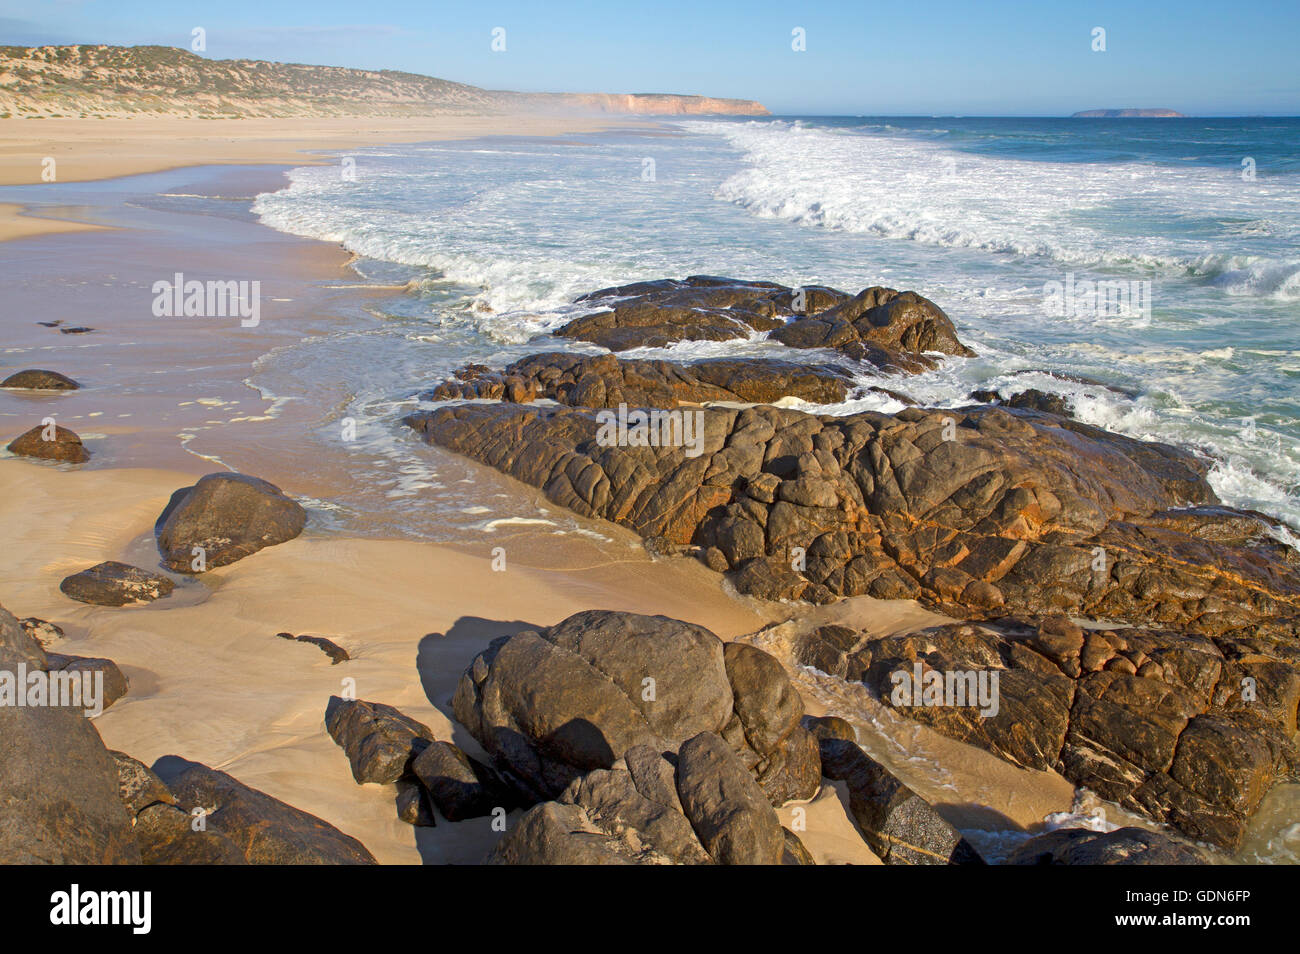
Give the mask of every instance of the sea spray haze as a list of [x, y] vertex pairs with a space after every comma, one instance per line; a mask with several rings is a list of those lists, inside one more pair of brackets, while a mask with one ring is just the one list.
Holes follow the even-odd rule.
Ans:
[[[857, 289], [874, 283], [918, 291], [942, 305], [980, 357], [948, 360], [937, 370], [890, 383], [926, 404], [955, 405], [976, 388], [1035, 387], [1065, 395], [1079, 418], [1126, 434], [1198, 447], [1213, 457], [1212, 483], [1225, 501], [1300, 522], [1300, 351], [1294, 334], [1300, 308], [1300, 121], [1286, 119], [1132, 120], [788, 118], [674, 121], [668, 135], [620, 132], [545, 142], [508, 138], [364, 150], [343, 164], [295, 169], [289, 188], [259, 197], [254, 208], [264, 222], [285, 231], [337, 241], [361, 256], [360, 270], [377, 280], [410, 282], [408, 295], [384, 303], [379, 325], [366, 325], [382, 356], [362, 369], [348, 359], [343, 337], [303, 343], [355, 394], [349, 413], [366, 418], [398, 414], [414, 381], [432, 381], [469, 360], [501, 361], [555, 344], [533, 338], [585, 310], [571, 299], [591, 289], [643, 278], [710, 273]], [[261, 362], [252, 381], [278, 394], [304, 362], [290, 350]], [[677, 358], [772, 350], [758, 335], [754, 341], [680, 344], [665, 350]], [[1097, 286], [1126, 289], [1121, 308], [1076, 294], [1063, 309], [1059, 291]], [[886, 394], [864, 392], [827, 412], [898, 408]], [[1034, 373], [1045, 370], [1097, 379], [1119, 391]], [[377, 449], [419, 469], [390, 441]]]

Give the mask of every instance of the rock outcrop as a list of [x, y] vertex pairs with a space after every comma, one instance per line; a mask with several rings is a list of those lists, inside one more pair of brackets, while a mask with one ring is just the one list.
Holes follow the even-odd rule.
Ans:
[[585, 409], [465, 403], [405, 418], [424, 438], [542, 489], [549, 499], [580, 514], [618, 522], [641, 535], [695, 551], [710, 567], [730, 573], [738, 589], [758, 596], [826, 602], [842, 595], [916, 599], [956, 617], [992, 618], [1012, 612], [1074, 614], [1217, 633], [1268, 620], [1296, 631], [1300, 607], [1300, 554], [1277, 540], [1280, 525], [1261, 514], [1222, 507], [1205, 478], [1207, 465], [1188, 451], [1115, 435], [1090, 425], [1038, 412], [988, 407], [826, 417], [767, 406], [699, 409], [697, 457], [684, 446], [619, 446], [604, 439], [594, 413]]
[[160, 516], [156, 528], [158, 546], [165, 566], [175, 572], [196, 573], [235, 562], [264, 548], [291, 540], [302, 532], [306, 522], [306, 511], [272, 483], [250, 476], [227, 472], [206, 475], [193, 486], [177, 490]]
[[580, 297], [576, 302], [607, 307], [572, 320], [555, 332], [558, 336], [588, 341], [617, 352], [639, 347], [662, 347], [678, 341], [718, 341], [749, 337], [766, 331], [771, 338], [793, 348], [828, 348], [882, 369], [916, 371], [935, 366], [929, 352], [963, 356], [974, 354], [958, 340], [952, 323], [938, 306], [917, 294], [875, 286], [853, 295], [820, 286], [793, 288], [773, 283], [694, 275], [683, 280], [660, 280], [602, 289]]
[[831, 365], [813, 365], [767, 359], [709, 359], [686, 365], [662, 360], [619, 359], [612, 355], [587, 355], [550, 352], [527, 357], [497, 372], [478, 364], [457, 371], [454, 379], [437, 386], [427, 395], [431, 400], [495, 399], [522, 404], [543, 398], [570, 406], [595, 408], [636, 407], [673, 408], [679, 405], [710, 402], [773, 403], [789, 396], [817, 404], [841, 403], [848, 395], [852, 384], [846, 371]]
[[[1276, 780], [1298, 778], [1300, 755], [1294, 741], [1300, 692], [1300, 651], [1289, 631], [1262, 624], [1212, 635], [1152, 628], [1083, 629], [1063, 616], [1036, 619], [1007, 619], [985, 624], [954, 624], [886, 638], [867, 637], [841, 625], [821, 626], [795, 640], [794, 662], [867, 686], [901, 713], [958, 740], [981, 747], [1025, 768], [1054, 771], [1127, 809], [1174, 826], [1194, 838], [1233, 850], [1240, 845], [1247, 821]], [[936, 694], [932, 701], [894, 692], [898, 672], [911, 676], [919, 670], [927, 683], [943, 684], [951, 674], [997, 673], [996, 704], [991, 714], [974, 703]]]
[[[82, 709], [52, 705], [18, 705], [12, 696], [0, 705], [0, 857], [10, 864], [110, 864], [139, 863], [140, 853], [132, 833], [131, 823], [119, 797], [115, 762]], [[28, 689], [17, 684], [19, 674], [45, 670], [49, 661], [39, 644], [26, 633], [13, 616], [0, 607], [0, 695]]]

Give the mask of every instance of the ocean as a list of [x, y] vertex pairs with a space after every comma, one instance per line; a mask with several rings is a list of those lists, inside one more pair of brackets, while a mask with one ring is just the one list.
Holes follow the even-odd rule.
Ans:
[[[339, 323], [337, 332], [278, 349], [259, 361], [250, 382], [269, 396], [310, 393], [310, 378], [337, 377], [348, 396], [321, 425], [320, 441], [334, 442], [340, 418], [390, 423], [419, 404], [413, 396], [468, 361], [497, 365], [558, 344], [543, 335], [580, 312], [571, 299], [595, 288], [643, 279], [708, 274], [837, 287], [850, 292], [876, 284], [917, 291], [941, 305], [979, 357], [947, 360], [935, 372], [891, 377], [855, 368], [862, 384], [884, 384], [935, 407], [961, 405], [974, 388], [1038, 388], [1067, 395], [1080, 419], [1124, 434], [1194, 447], [1210, 462], [1212, 484], [1224, 502], [1300, 522], [1300, 119], [1113, 120], [829, 117], [775, 117], [761, 120], [684, 119], [641, 130], [542, 139], [508, 137], [358, 150], [333, 164], [295, 169], [288, 188], [258, 196], [252, 211], [277, 230], [340, 243], [354, 253], [365, 283], [401, 285], [404, 290]], [[455, 507], [455, 490], [429, 468], [419, 446], [382, 426], [371, 430], [363, 456], [374, 465], [339, 511], [385, 511], [394, 500], [436, 489]], [[758, 336], [743, 342], [688, 343], [626, 355], [686, 360], [723, 354], [780, 352], [793, 360], [825, 361], [825, 353], [790, 353]], [[817, 411], [898, 410], [891, 398], [871, 391]], [[406, 524], [404, 531], [437, 536], [436, 527]], [[1065, 380], [1064, 373], [1115, 387]], [[1107, 293], [1084, 294], [1097, 281]]]

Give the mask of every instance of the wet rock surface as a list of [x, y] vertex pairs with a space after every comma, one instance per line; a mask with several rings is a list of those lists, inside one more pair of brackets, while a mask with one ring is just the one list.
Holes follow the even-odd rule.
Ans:
[[0, 382], [0, 388], [47, 390], [75, 390], [80, 388], [79, 384], [71, 378], [59, 372], [41, 369], [25, 369], [10, 375]]
[[851, 812], [868, 846], [887, 865], [955, 865], [983, 864], [983, 860], [968, 841], [929, 804], [880, 764], [868, 756], [854, 741], [852, 727], [840, 718], [810, 720], [813, 734], [817, 737], [824, 774], [829, 778], [844, 782], [849, 790]]
[[69, 429], [56, 425], [51, 433], [46, 425], [38, 425], [25, 432], [7, 445], [7, 449], [16, 455], [71, 463], [83, 463], [90, 459], [90, 453], [83, 445], [79, 436]]
[[1139, 828], [1128, 827], [1105, 833], [1082, 829], [1062, 829], [1034, 837], [1018, 848], [1005, 863], [1014, 865], [1200, 865], [1208, 863], [1202, 853], [1196, 848], [1179, 842], [1165, 835]]

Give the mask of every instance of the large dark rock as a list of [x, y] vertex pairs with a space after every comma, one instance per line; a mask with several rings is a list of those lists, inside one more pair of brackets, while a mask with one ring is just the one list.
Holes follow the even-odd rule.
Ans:
[[327, 704], [325, 723], [330, 736], [343, 748], [349, 760], [356, 783], [391, 783], [409, 774], [415, 758], [435, 740], [431, 729], [388, 705], [331, 696]]
[[549, 499], [582, 515], [600, 517], [677, 546], [694, 546], [710, 566], [730, 571], [738, 588], [758, 595], [818, 601], [863, 594], [879, 598], [915, 598], [953, 616], [991, 619], [1009, 612], [1060, 613], [1220, 632], [1268, 620], [1300, 632], [1300, 554], [1278, 541], [1279, 523], [1261, 514], [1222, 507], [1205, 479], [1207, 465], [1187, 451], [1119, 436], [1061, 417], [994, 407], [821, 417], [774, 407], [703, 409], [697, 457], [681, 446], [606, 446], [593, 412], [581, 409], [470, 403], [412, 415], [405, 420], [430, 442], [473, 458], [543, 490]]
[[838, 403], [846, 399], [852, 383], [846, 371], [831, 365], [812, 365], [766, 359], [710, 359], [684, 365], [667, 361], [619, 359], [612, 355], [590, 355], [549, 352], [520, 359], [498, 374], [475, 364], [457, 371], [454, 379], [435, 387], [429, 395], [432, 400], [469, 399], [498, 399], [521, 404], [544, 398], [566, 405], [595, 408], [638, 407], [675, 408], [680, 404], [712, 402], [773, 403], [788, 396], [820, 404]]
[[[93, 726], [80, 709], [55, 706], [16, 706], [13, 697], [0, 700], [0, 857], [8, 864], [134, 864], [141, 860], [127, 813], [119, 797], [116, 765]], [[42, 649], [6, 610], [0, 607], [0, 694], [27, 688], [14, 685], [24, 666], [28, 675], [49, 665]]]
[[1195, 847], [1178, 842], [1166, 835], [1133, 827], [1128, 827], [1105, 833], [1084, 829], [1061, 829], [1037, 836], [1022, 844], [1007, 860], [1006, 864], [1023, 865], [1202, 865], [1208, 862]]
[[734, 749], [719, 734], [703, 732], [682, 744], [678, 756], [677, 789], [685, 814], [710, 856], [719, 864], [774, 865], [780, 863], [785, 847], [785, 838], [775, 811]]
[[[453, 704], [457, 718], [495, 759], [497, 767], [526, 802], [557, 797], [575, 779], [595, 769], [608, 769], [635, 747], [644, 746], [657, 753], [676, 750], [685, 740], [703, 732], [721, 733], [734, 748], [771, 802], [810, 797], [818, 789], [819, 773], [812, 739], [800, 723], [802, 705], [780, 665], [764, 665], [749, 656], [729, 668], [722, 641], [702, 627], [662, 617], [589, 610], [539, 632], [527, 631], [494, 641], [472, 664], [460, 681]], [[760, 711], [769, 700], [781, 701], [775, 712]]]
[[67, 577], [60, 583], [60, 590], [69, 597], [82, 602], [107, 606], [121, 606], [129, 604], [149, 602], [168, 595], [175, 589], [173, 581], [162, 575], [116, 561], [106, 561]]
[[76, 381], [58, 372], [41, 369], [25, 369], [12, 374], [0, 382], [0, 388], [48, 390], [74, 390], [81, 387]]
[[418, 754], [411, 765], [410, 770], [426, 793], [430, 801], [447, 820], [454, 821], [489, 815], [497, 808], [512, 808], [515, 801], [490, 768], [479, 763], [450, 742], [433, 741]]
[[954, 827], [941, 817], [935, 809], [879, 763], [872, 759], [855, 743], [825, 731], [819, 741], [823, 771], [828, 778], [843, 781], [849, 790], [851, 812], [868, 845], [885, 864], [916, 865], [983, 864], [982, 858]]
[[306, 524], [306, 513], [300, 505], [283, 494], [279, 487], [257, 478], [235, 473], [215, 473], [204, 476], [195, 485], [175, 492], [159, 519], [157, 543], [166, 567], [177, 572], [196, 573], [194, 548], [201, 548], [204, 568], [210, 569], [232, 563], [264, 548], [291, 540], [300, 534]]
[[73, 463], [82, 463], [89, 459], [90, 453], [83, 445], [79, 436], [69, 429], [55, 425], [51, 439], [46, 440], [47, 426], [39, 425], [27, 431], [9, 443], [6, 449], [17, 455]]
[[177, 756], [163, 756], [151, 768], [173, 793], [177, 805], [184, 813], [191, 814], [195, 808], [207, 808], [206, 823], [230, 839], [252, 864], [374, 864], [375, 860], [362, 844], [321, 819], [247, 786], [230, 776], [200, 763], [188, 761]]
[[[1270, 638], [1263, 626], [1212, 636], [1151, 628], [1083, 629], [1062, 616], [981, 624], [954, 624], [886, 638], [867, 636], [840, 625], [815, 628], [794, 641], [794, 661], [867, 686], [899, 712], [963, 742], [977, 745], [1027, 769], [1058, 771], [1071, 781], [1131, 810], [1175, 826], [1196, 839], [1236, 850], [1249, 818], [1274, 783], [1300, 772], [1300, 755], [1294, 743], [1296, 705], [1300, 697], [1300, 651], [1290, 636]], [[998, 680], [995, 713], [970, 704], [921, 704], [902, 693], [895, 698], [895, 673], [913, 674], [919, 666], [924, 674], [996, 673]]]

